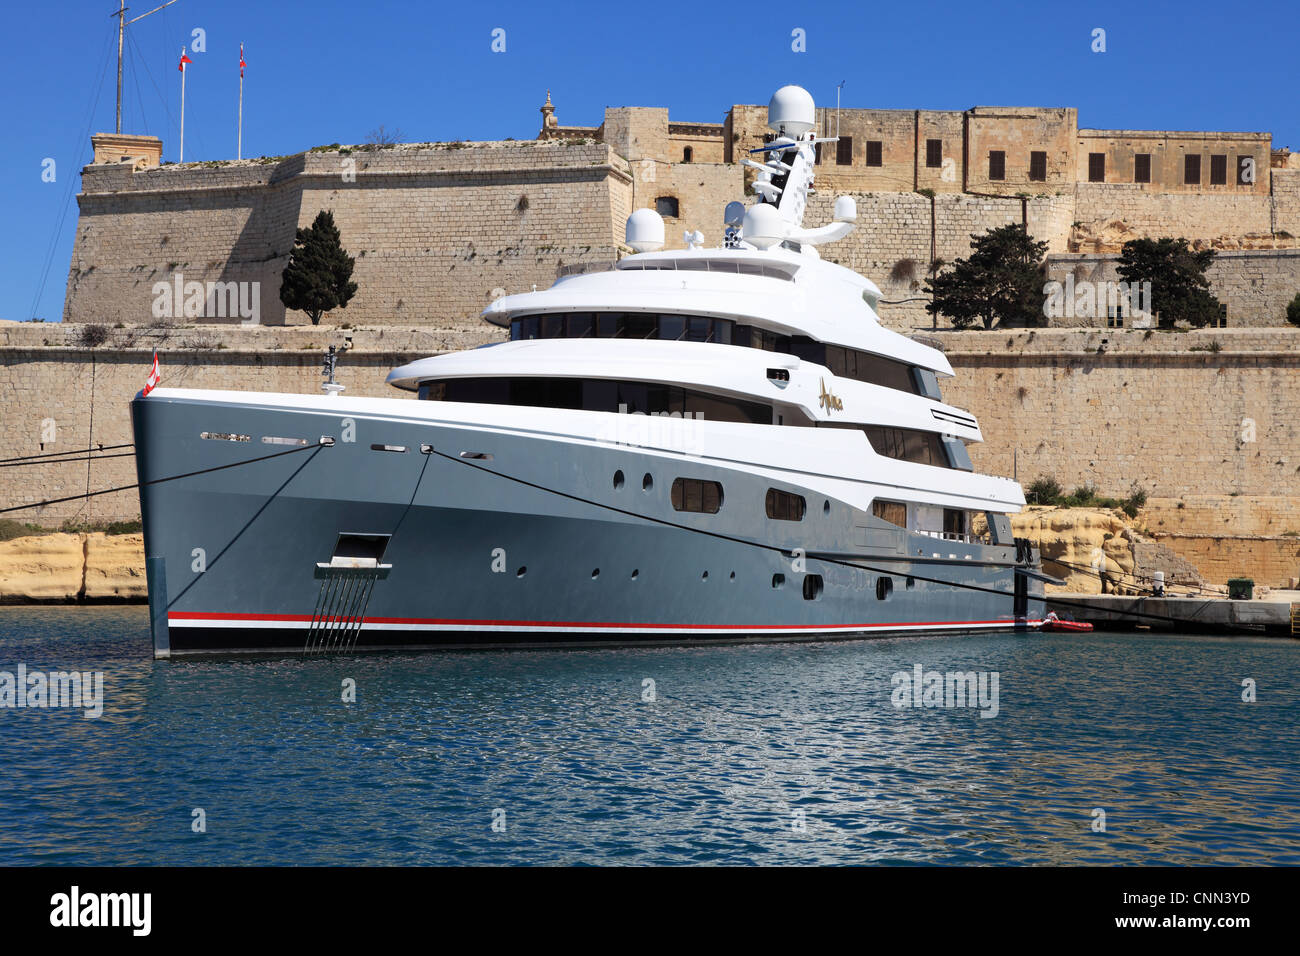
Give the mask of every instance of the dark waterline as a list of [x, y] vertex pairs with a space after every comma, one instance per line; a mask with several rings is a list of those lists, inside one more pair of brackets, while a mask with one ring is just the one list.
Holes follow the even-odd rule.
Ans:
[[[338, 660], [152, 661], [145, 608], [0, 608], [0, 669], [104, 671], [105, 709], [97, 720], [74, 710], [0, 710], [0, 864], [567, 864], [571, 863], [1300, 864], [1300, 648], [1290, 641], [1120, 634], [946, 637], [823, 643], [366, 656]], [[999, 713], [983, 719], [978, 709], [895, 709], [892, 676], [920, 664], [927, 670], [998, 672]], [[190, 830], [195, 807], [206, 811], [207, 833]], [[356, 704], [341, 701], [344, 679], [356, 680]], [[1257, 682], [1257, 702], [1242, 702], [1244, 678]], [[1092, 831], [1095, 808], [1106, 811], [1106, 833]], [[505, 810], [506, 832], [491, 829], [495, 808]], [[654, 680], [655, 701], [643, 701], [645, 679]]]

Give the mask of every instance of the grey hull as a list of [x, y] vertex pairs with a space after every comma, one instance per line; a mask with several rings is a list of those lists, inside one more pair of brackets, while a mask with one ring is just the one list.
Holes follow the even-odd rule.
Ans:
[[[156, 655], [328, 652], [445, 646], [553, 645], [696, 640], [822, 639], [930, 631], [1001, 630], [1035, 625], [1044, 612], [1042, 585], [1022, 570], [1036, 567], [1037, 556], [1016, 549], [910, 535], [835, 499], [721, 463], [610, 445], [576, 445], [553, 438], [349, 414], [352, 428], [337, 414], [150, 396], [132, 403]], [[716, 480], [726, 491], [718, 514], [681, 513], [671, 507], [670, 488], [675, 477]], [[803, 521], [770, 521], [763, 510], [766, 491], [775, 485], [808, 498]], [[375, 568], [341, 568], [336, 554], [349, 535], [383, 543]], [[304, 446], [264, 443], [266, 437], [307, 440]], [[239, 436], [248, 440], [201, 439], [201, 433]]]

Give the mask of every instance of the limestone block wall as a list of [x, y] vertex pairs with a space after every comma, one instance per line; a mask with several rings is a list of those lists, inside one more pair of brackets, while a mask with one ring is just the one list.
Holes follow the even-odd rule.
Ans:
[[[1228, 307], [1228, 326], [1286, 326], [1286, 305], [1300, 292], [1300, 248], [1267, 250], [1219, 250], [1207, 273], [1211, 292]], [[1065, 254], [1050, 256], [1048, 263], [1048, 279], [1064, 283], [1068, 274], [1093, 282], [1118, 282], [1118, 255]], [[1053, 325], [1105, 325], [1104, 306], [1096, 316], [1053, 319]]]
[[[970, 254], [972, 237], [992, 228], [1026, 222], [1031, 236], [1048, 243], [1050, 252], [1063, 249], [1073, 211], [1072, 196], [1055, 196], [1025, 199], [945, 194], [936, 195], [933, 200], [918, 193], [852, 193], [858, 206], [858, 228], [844, 239], [821, 248], [825, 259], [848, 267], [872, 279], [882, 289], [881, 322], [893, 328], [931, 327], [934, 319], [924, 310], [928, 298], [921, 290], [934, 256], [949, 262]], [[805, 221], [815, 225], [831, 222], [833, 202], [840, 193], [821, 189], [810, 201]], [[902, 260], [911, 260], [915, 264], [909, 275], [905, 267], [897, 278], [892, 273]]]
[[321, 209], [332, 209], [345, 247], [356, 259], [357, 296], [332, 321], [371, 324], [473, 322], [496, 288], [513, 292], [551, 285], [560, 268], [575, 262], [616, 258], [614, 184], [627, 181], [626, 164], [601, 143], [529, 141], [525, 143], [439, 144], [366, 151], [328, 150], [301, 154], [275, 162], [188, 164], [135, 173], [124, 167], [86, 167], [64, 318], [110, 324], [154, 322], [155, 282], [176, 280], [258, 282], [261, 323], [306, 322], [305, 315], [286, 313], [278, 298], [279, 282], [297, 227], [309, 225]]
[[937, 332], [957, 375], [941, 381], [945, 401], [968, 409], [978, 417], [986, 442], [969, 448], [977, 470], [1017, 476], [1025, 484], [1042, 475], [1054, 476], [1067, 490], [1091, 482], [1104, 495], [1123, 497], [1135, 481], [1156, 497], [1178, 497], [1189, 494], [1300, 495], [1300, 330], [1215, 329], [1181, 334], [1131, 330], [1053, 329], [1032, 331]]
[[1300, 237], [1300, 168], [1276, 168], [1271, 170], [1274, 208], [1274, 229], [1279, 232], [1286, 232], [1295, 237]]
[[[1050, 474], [1068, 488], [1093, 482], [1104, 495], [1123, 496], [1136, 481], [1154, 498], [1194, 495], [1300, 496], [1300, 331], [1234, 329], [1186, 333], [1056, 329], [1031, 331], [938, 333], [958, 376], [942, 381], [945, 400], [977, 415], [986, 441], [970, 447], [978, 470], [1019, 477], [1023, 483]], [[128, 403], [143, 384], [154, 347], [159, 348], [164, 385], [318, 393], [322, 348], [342, 342], [344, 332], [335, 328], [151, 330], [119, 330], [98, 350], [76, 346], [76, 328], [0, 322], [0, 459], [131, 441]], [[502, 331], [482, 323], [471, 331], [380, 328], [353, 332], [355, 348], [340, 361], [338, 377], [352, 395], [400, 395], [383, 382], [390, 368], [421, 356], [500, 339]], [[85, 493], [88, 482], [85, 462], [8, 469], [0, 486], [0, 507]], [[19, 514], [26, 519], [56, 524], [67, 517], [120, 518], [138, 517], [134, 491]], [[93, 463], [88, 486], [93, 490], [134, 482], [131, 457]], [[1300, 529], [1294, 506], [1270, 526], [1244, 514], [1237, 523], [1271, 536]], [[56, 426], [52, 445], [43, 431], [46, 418]], [[1155, 530], [1187, 530], [1172, 522]], [[1220, 352], [1201, 350], [1218, 340]]]
[[[678, 217], [665, 216], [665, 249], [685, 249], [684, 234], [686, 230], [699, 230], [704, 234], [706, 247], [721, 247], [724, 236], [723, 212], [728, 202], [745, 199], [742, 167], [737, 164], [707, 163], [673, 164], [644, 159], [629, 163], [631, 182], [627, 192], [627, 201], [631, 209], [642, 208], [656, 209], [656, 198], [671, 197], [678, 201]], [[616, 216], [611, 224], [620, 244], [623, 240], [627, 212], [620, 218]]]
[[1221, 192], [1161, 192], [1146, 184], [1118, 183], [1087, 183], [1085, 178], [1075, 186], [1075, 203], [1079, 222], [1100, 225], [1114, 221], [1124, 222], [1135, 235], [1129, 237], [1182, 237], [1190, 240], [1247, 235], [1268, 236], [1273, 228], [1270, 197], [1263, 191], [1235, 193]]

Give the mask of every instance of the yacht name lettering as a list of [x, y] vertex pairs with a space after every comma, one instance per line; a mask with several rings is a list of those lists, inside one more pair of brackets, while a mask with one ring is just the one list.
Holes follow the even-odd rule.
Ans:
[[819, 405], [828, 412], [834, 410], [839, 411], [843, 411], [843, 404], [841, 399], [832, 392], [827, 390], [824, 379], [819, 379], [820, 384]]

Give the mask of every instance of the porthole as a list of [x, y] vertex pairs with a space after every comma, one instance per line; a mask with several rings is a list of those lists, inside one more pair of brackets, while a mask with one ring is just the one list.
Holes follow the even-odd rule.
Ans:
[[709, 577], [709, 573], [707, 570], [702, 573], [701, 580], [703, 581], [707, 581]]
[[521, 578], [525, 576], [527, 572], [526, 566], [520, 566], [516, 573], [517, 578]]
[[785, 575], [781, 573], [777, 573], [772, 576], [772, 583], [771, 585], [773, 589], [779, 589], [783, 587], [785, 580]]
[[639, 576], [639, 569], [634, 569], [630, 576], [631, 580], [636, 581]]
[[653, 487], [654, 482], [651, 473], [646, 473], [643, 478], [642, 488], [644, 492], [649, 492]]
[[625, 482], [624, 473], [620, 470], [616, 470], [613, 477], [613, 486], [615, 490], [621, 490], [624, 486]]
[[905, 585], [906, 589], [913, 589], [915, 586], [915, 578], [911, 576], [907, 576]]
[[891, 577], [883, 576], [877, 579], [876, 586], [876, 595], [879, 600], [885, 600], [892, 592], [893, 585]]
[[804, 578], [802, 587], [803, 593], [803, 598], [810, 601], [819, 599], [823, 591], [823, 579], [821, 575], [815, 574], [807, 574]]
[[828, 500], [824, 501], [823, 510], [824, 515], [830, 515], [830, 505]]
[[729, 576], [729, 580], [734, 581], [736, 578], [736, 573], [733, 571], [731, 571]]
[[600, 568], [595, 568], [591, 573], [591, 578], [594, 580], [598, 578], [600, 574]]

